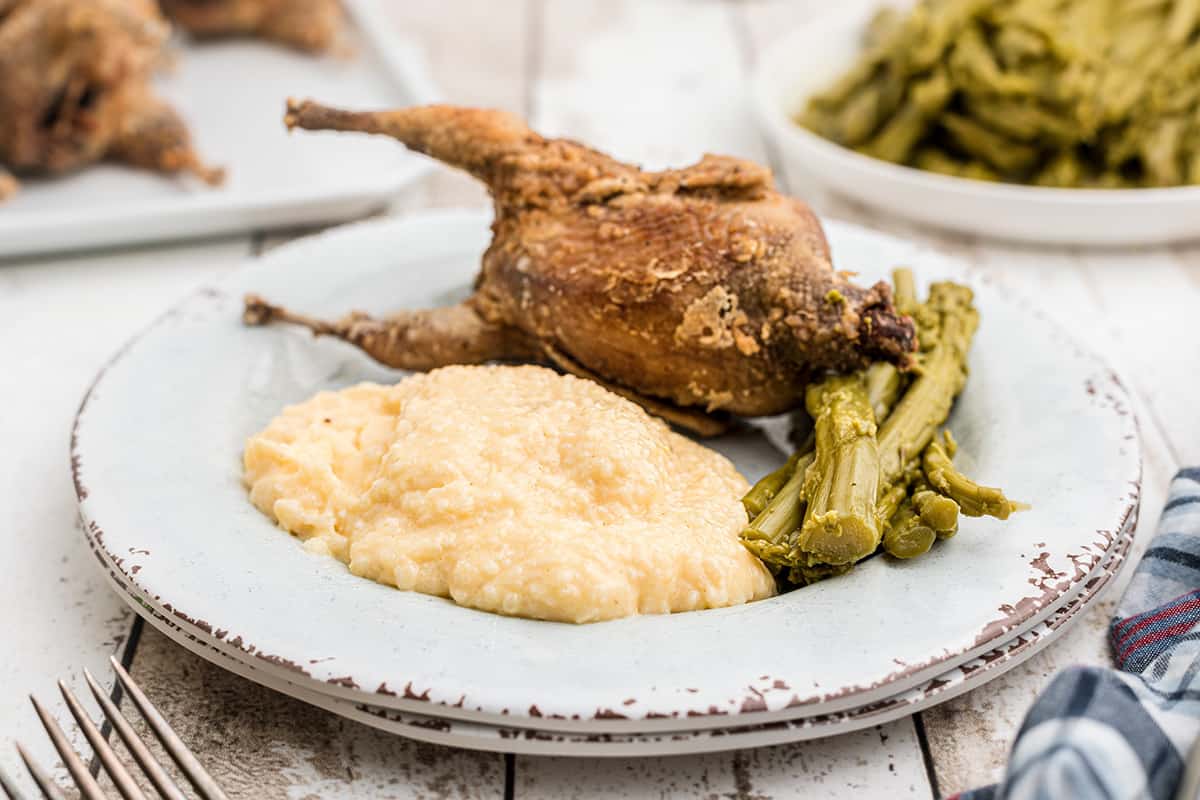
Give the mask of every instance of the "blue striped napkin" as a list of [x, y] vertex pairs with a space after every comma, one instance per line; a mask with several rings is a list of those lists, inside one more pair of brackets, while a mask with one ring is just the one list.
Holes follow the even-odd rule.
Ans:
[[1117, 669], [1074, 667], [1061, 672], [1035, 702], [1017, 734], [1003, 782], [954, 796], [963, 800], [1044, 800], [1074, 798], [1172, 800], [1180, 783], [1187, 758], [1200, 731], [1200, 467], [1181, 470], [1174, 479], [1156, 537], [1144, 555], [1110, 625], [1110, 639]]

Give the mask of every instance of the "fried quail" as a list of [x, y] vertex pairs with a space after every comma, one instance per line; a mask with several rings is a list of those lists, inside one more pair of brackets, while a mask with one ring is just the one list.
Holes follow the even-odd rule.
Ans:
[[[16, 174], [61, 174], [108, 158], [165, 173], [191, 172], [209, 183], [219, 180], [221, 172], [205, 167], [194, 153], [186, 127], [173, 110], [155, 96], [149, 82], [161, 58], [169, 29], [152, 0], [0, 0], [0, 143], [0, 166]], [[15, 178], [0, 171], [0, 197], [16, 190]]]
[[717, 433], [728, 415], [773, 415], [804, 405], [804, 386], [818, 372], [849, 370], [879, 359], [905, 365], [916, 344], [913, 322], [896, 311], [887, 283], [862, 288], [834, 268], [821, 226], [806, 204], [776, 192], [769, 170], [752, 162], [713, 154], [686, 168], [649, 173], [570, 140], [542, 138], [514, 116], [494, 111], [441, 105], [362, 114], [291, 101], [285, 122], [292, 128], [389, 134], [412, 149], [469, 172], [490, 187], [495, 207], [492, 242], [484, 254], [473, 297], [458, 306], [398, 313], [377, 321], [357, 312], [335, 323], [314, 320], [248, 296], [244, 320], [254, 325], [280, 319], [352, 342], [385, 365], [422, 371], [446, 364], [535, 359], [590, 378], [642, 402], [649, 410], [703, 434]]
[[0, 168], [0, 203], [17, 192], [19, 185], [15, 178], [8, 172]]
[[162, 8], [174, 22], [194, 36], [205, 38], [245, 35], [258, 37], [308, 52], [318, 53], [328, 51], [336, 42], [343, 23], [343, 13], [339, 0], [161, 0]]

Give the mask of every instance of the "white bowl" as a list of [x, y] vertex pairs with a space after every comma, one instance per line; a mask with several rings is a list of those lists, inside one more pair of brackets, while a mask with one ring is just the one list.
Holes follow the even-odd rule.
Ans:
[[772, 44], [761, 56], [753, 83], [754, 99], [759, 120], [788, 163], [833, 192], [920, 223], [969, 234], [1054, 244], [1077, 245], [1148, 245], [1200, 238], [1200, 187], [1101, 190], [1047, 188], [985, 182], [935, 174], [864, 156], [820, 137], [792, 121], [790, 115], [803, 108], [807, 98], [829, 85], [858, 58], [861, 34], [876, 7], [866, 4], [824, 15]]

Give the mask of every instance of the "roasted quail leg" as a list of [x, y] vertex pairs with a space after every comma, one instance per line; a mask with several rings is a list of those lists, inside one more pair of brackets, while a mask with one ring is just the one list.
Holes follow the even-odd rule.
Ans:
[[111, 159], [145, 169], [169, 174], [187, 172], [212, 185], [220, 184], [225, 176], [222, 169], [209, 167], [201, 162], [193, 147], [188, 129], [175, 110], [147, 92], [137, 103], [131, 105], [108, 152]]

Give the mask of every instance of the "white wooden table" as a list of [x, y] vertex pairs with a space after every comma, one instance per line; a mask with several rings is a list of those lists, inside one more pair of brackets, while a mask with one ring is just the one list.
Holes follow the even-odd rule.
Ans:
[[[104, 583], [79, 534], [66, 460], [71, 417], [91, 377], [111, 352], [176, 298], [273, 244], [303, 231], [0, 264], [0, 565], [0, 631], [6, 644], [0, 662], [0, 768], [24, 780], [8, 738], [24, 740], [47, 765], [55, 761], [25, 696], [33, 691], [66, 717], [53, 682], [59, 676], [80, 687], [82, 667], [107, 676], [104, 661], [111, 652], [125, 659], [149, 693], [236, 797], [555, 798], [612, 797], [932, 797], [988, 782], [999, 775], [1009, 742], [1029, 703], [1056, 670], [1070, 663], [1106, 663], [1105, 631], [1112, 595], [1057, 644], [995, 682], [914, 718], [824, 741], [715, 755], [637, 760], [585, 760], [509, 757], [412, 744], [336, 718], [222, 672], [140, 625]], [[731, 153], [772, 164], [781, 183], [825, 213], [934, 243], [1041, 301], [1116, 366], [1134, 392], [1144, 443], [1144, 503], [1137, 550], [1155, 526], [1170, 476], [1180, 464], [1200, 462], [1200, 246], [1116, 252], [1053, 251], [952, 237], [910, 227], [814, 191], [790, 165], [777, 163], [757, 132], [746, 101], [746, 77], [761, 46], [832, 5], [815, 0], [740, 2], [572, 0], [440, 0], [434, 3], [388, 3], [400, 33], [423, 43], [448, 101], [495, 106], [525, 114], [544, 133], [569, 135], [648, 167], [688, 162], [706, 151]], [[487, 202], [483, 190], [464, 177], [441, 172], [397, 201], [391, 212]]]

